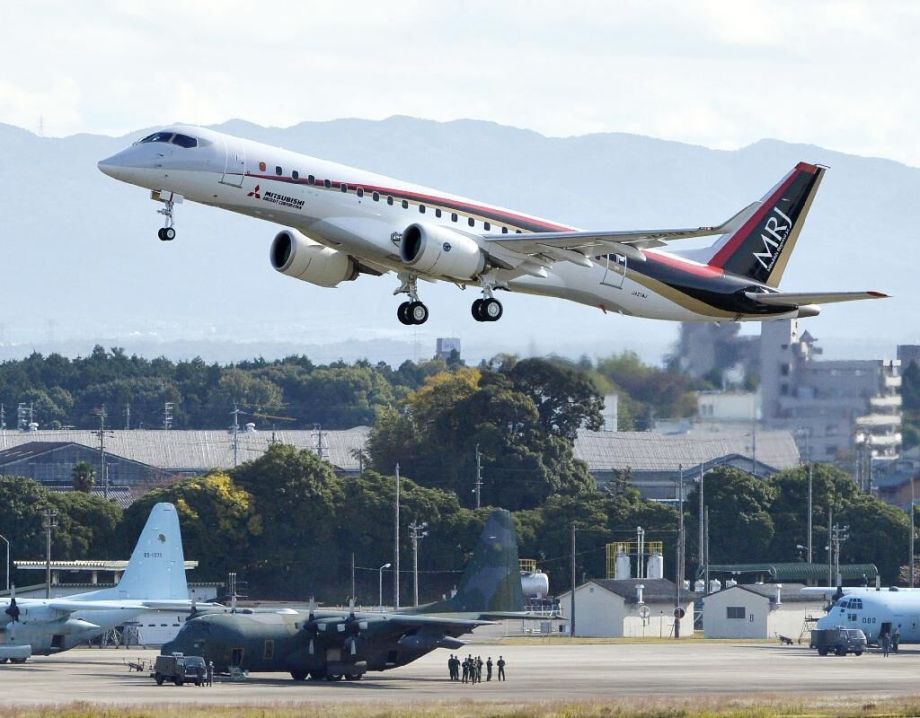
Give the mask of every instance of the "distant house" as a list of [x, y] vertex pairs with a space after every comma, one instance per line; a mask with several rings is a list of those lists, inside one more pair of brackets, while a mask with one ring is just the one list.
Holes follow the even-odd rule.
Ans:
[[[693, 608], [694, 594], [682, 589], [678, 598], [675, 584], [667, 579], [592, 579], [575, 589], [575, 636], [590, 637], [658, 636], [667, 637], [673, 635], [674, 611], [677, 600], [684, 613], [681, 623], [681, 636], [688, 637], [693, 635]], [[559, 596], [560, 614], [567, 619], [571, 619], [571, 589]]]

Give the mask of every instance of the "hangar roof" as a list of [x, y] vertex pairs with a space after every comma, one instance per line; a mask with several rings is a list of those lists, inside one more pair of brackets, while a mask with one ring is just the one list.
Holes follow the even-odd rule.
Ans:
[[[106, 436], [106, 452], [157, 468], [179, 472], [217, 468], [228, 469], [233, 467], [233, 437], [231, 432], [220, 430], [188, 431], [179, 430], [115, 430]], [[260, 457], [272, 443], [284, 443], [316, 452], [321, 438], [324, 457], [340, 470], [354, 473], [361, 469], [355, 453], [364, 449], [370, 431], [369, 427], [359, 426], [348, 430], [319, 432], [311, 430], [239, 431], [237, 435], [237, 453], [239, 463]], [[29, 431], [0, 431], [0, 450], [7, 450], [35, 442], [61, 444], [76, 443], [91, 447], [98, 446], [97, 432], [86, 430]]]
[[[607, 471], [618, 470], [674, 472], [680, 464], [687, 473], [702, 463], [736, 455], [750, 457], [753, 452], [753, 438], [751, 433], [723, 434], [716, 436], [682, 435], [676, 436], [647, 432], [609, 432], [581, 430], [575, 443], [575, 457], [586, 462], [592, 471]], [[788, 431], [758, 431], [756, 435], [756, 459], [760, 463], [778, 470], [793, 468], [799, 464], [799, 454], [792, 433]]]

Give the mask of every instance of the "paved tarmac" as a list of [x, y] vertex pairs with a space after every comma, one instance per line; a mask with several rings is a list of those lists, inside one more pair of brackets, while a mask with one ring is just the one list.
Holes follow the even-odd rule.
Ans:
[[386, 673], [370, 673], [361, 682], [295, 682], [285, 674], [252, 674], [244, 683], [222, 678], [211, 688], [159, 686], [145, 673], [130, 672], [124, 661], [143, 657], [151, 661], [157, 651], [77, 649], [52, 657], [34, 657], [25, 665], [0, 665], [0, 692], [4, 705], [43, 705], [81, 701], [124, 704], [189, 703], [247, 704], [276, 702], [448, 702], [457, 701], [513, 702], [605, 699], [662, 696], [683, 697], [723, 697], [807, 699], [818, 702], [846, 700], [863, 701], [920, 694], [920, 647], [906, 647], [886, 659], [876, 650], [858, 657], [820, 657], [804, 647], [742, 642], [622, 643], [578, 645], [542, 644], [538, 640], [532, 645], [469, 644], [468, 649], [483, 657], [505, 655], [508, 681], [467, 685], [448, 681], [446, 663], [450, 652], [442, 649], [412, 664]]

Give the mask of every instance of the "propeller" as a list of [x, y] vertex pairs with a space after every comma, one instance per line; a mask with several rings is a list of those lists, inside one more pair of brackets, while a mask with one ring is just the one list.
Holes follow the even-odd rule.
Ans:
[[11, 622], [18, 622], [20, 618], [20, 609], [18, 606], [15, 595], [16, 590], [14, 583], [11, 587], [11, 599], [9, 605], [5, 610], [5, 613], [10, 616]]
[[307, 621], [303, 624], [303, 632], [309, 637], [308, 652], [310, 655], [314, 655], [314, 639], [318, 636], [319, 626], [316, 621], [315, 612], [317, 605], [312, 595], [309, 602], [309, 612]]
[[350, 654], [354, 657], [357, 653], [357, 644], [361, 634], [362, 630], [367, 629], [368, 625], [366, 621], [358, 619], [355, 614], [355, 598], [350, 596], [348, 601], [349, 609], [349, 615], [341, 625], [340, 623], [340, 628], [346, 635], [345, 644], [348, 646]]

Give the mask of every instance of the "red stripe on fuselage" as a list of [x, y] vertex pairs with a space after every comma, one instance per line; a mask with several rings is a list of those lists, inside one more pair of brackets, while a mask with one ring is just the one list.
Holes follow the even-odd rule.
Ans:
[[[481, 215], [490, 214], [504, 219], [505, 223], [510, 224], [521, 222], [536, 226], [545, 231], [577, 231], [573, 227], [549, 222], [532, 217], [484, 205], [472, 204], [449, 198], [423, 194], [407, 190], [398, 190], [375, 185], [351, 184], [338, 181], [330, 181], [331, 187], [341, 191], [341, 185], [363, 189], [365, 193], [375, 191], [382, 195], [388, 195], [401, 199], [408, 199], [423, 203], [431, 203], [433, 207], [438, 204], [443, 208], [455, 209]], [[316, 180], [311, 186], [306, 179], [299, 178], [295, 181], [292, 177], [246, 173], [248, 177], [269, 181], [276, 181], [291, 184], [304, 185], [324, 189], [324, 180]], [[492, 221], [504, 221], [500, 219]]]
[[706, 278], [721, 278], [726, 275], [723, 269], [709, 265], [704, 265], [688, 261], [678, 256], [670, 254], [658, 252], [654, 250], [643, 250], [648, 259], [654, 261], [670, 266], [686, 273]]

